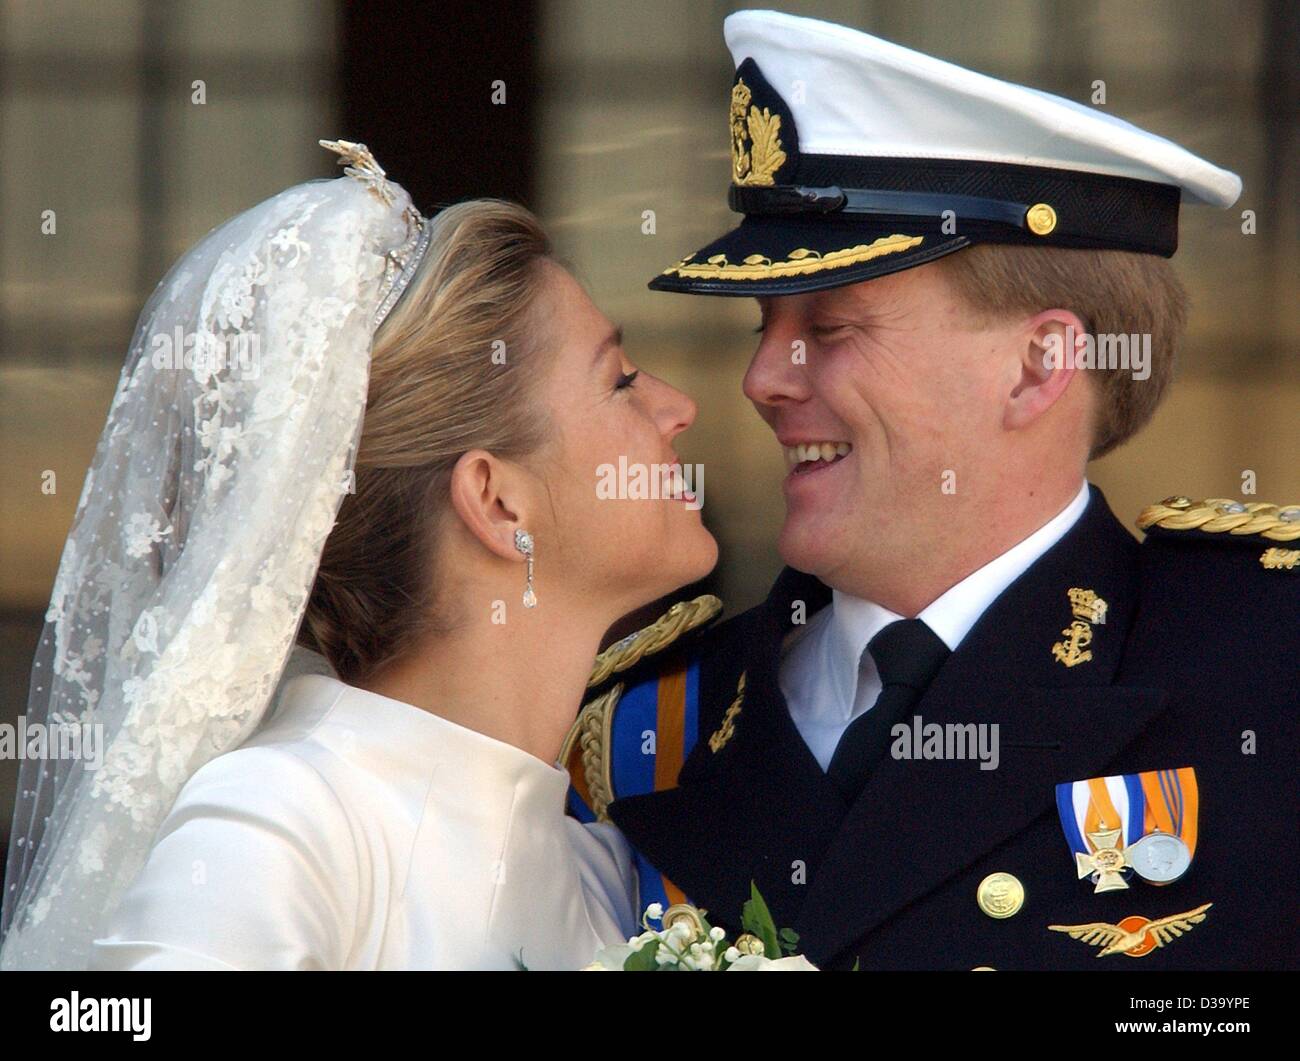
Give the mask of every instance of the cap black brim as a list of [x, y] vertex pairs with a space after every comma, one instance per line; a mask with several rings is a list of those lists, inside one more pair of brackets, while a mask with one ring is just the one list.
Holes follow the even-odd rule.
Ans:
[[659, 275], [649, 283], [650, 289], [698, 294], [751, 297], [789, 295], [852, 284], [918, 266], [970, 245], [966, 236], [942, 235], [931, 225], [917, 223], [917, 219], [874, 217], [834, 223], [822, 217], [746, 216], [738, 227]]

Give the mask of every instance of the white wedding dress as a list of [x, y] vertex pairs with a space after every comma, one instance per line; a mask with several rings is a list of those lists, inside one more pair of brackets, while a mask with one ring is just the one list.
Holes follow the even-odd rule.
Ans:
[[579, 969], [604, 945], [622, 942], [635, 931], [635, 888], [630, 849], [612, 825], [585, 826], [566, 816], [567, 772], [519, 749], [411, 705], [349, 686], [330, 676], [308, 673], [287, 679], [275, 712], [249, 741], [203, 765], [187, 782], [162, 825], [146, 863], [93, 949], [92, 969]]
[[424, 217], [363, 144], [321, 141], [345, 167], [342, 178], [298, 183], [218, 226], [181, 257], [151, 295], [140, 316], [65, 546], [35, 659], [25, 717], [29, 727], [95, 726], [102, 738], [102, 763], [28, 757], [22, 764], [0, 900], [0, 969], [169, 968], [577, 968], [632, 931], [631, 853], [612, 827], [585, 828], [564, 814], [566, 773], [519, 750], [414, 707], [296, 671], [294, 647], [328, 536], [354, 483], [375, 335], [414, 277], [442, 222]]

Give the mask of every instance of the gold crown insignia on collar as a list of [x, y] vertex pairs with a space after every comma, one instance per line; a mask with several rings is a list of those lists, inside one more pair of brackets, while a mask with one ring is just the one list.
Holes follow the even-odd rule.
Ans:
[[1107, 609], [1107, 602], [1090, 589], [1069, 588], [1068, 595], [1074, 617], [1096, 624], [1104, 623]]

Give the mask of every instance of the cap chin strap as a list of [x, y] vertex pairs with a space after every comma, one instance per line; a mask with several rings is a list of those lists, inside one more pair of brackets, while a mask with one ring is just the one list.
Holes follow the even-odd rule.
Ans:
[[949, 211], [957, 218], [1003, 224], [1030, 231], [1027, 219], [1032, 204], [996, 200], [977, 196], [845, 188], [834, 185], [821, 187], [796, 186], [750, 187], [732, 185], [729, 192], [729, 206], [735, 212], [750, 215], [826, 215], [830, 214], [912, 216], [941, 219]]

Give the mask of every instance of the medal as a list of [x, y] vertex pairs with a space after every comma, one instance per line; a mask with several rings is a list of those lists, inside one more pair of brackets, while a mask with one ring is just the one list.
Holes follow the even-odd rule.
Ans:
[[1087, 835], [1093, 850], [1091, 854], [1076, 852], [1076, 863], [1079, 880], [1090, 876], [1095, 883], [1095, 894], [1125, 888], [1129, 886], [1121, 871], [1130, 865], [1125, 850], [1120, 847], [1121, 829], [1105, 829], [1102, 822], [1102, 828]]
[[1197, 836], [1198, 790], [1194, 769], [1187, 767], [1097, 778], [1059, 784], [1056, 789], [1058, 812], [1080, 879], [1090, 879], [1097, 894], [1127, 889], [1133, 874], [1156, 886], [1175, 882], [1187, 872], [1194, 856]]
[[1135, 873], [1143, 879], [1154, 884], [1168, 884], [1179, 879], [1190, 867], [1192, 856], [1187, 846], [1178, 836], [1158, 831], [1143, 836], [1127, 849], [1125, 854]]

